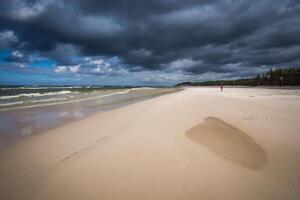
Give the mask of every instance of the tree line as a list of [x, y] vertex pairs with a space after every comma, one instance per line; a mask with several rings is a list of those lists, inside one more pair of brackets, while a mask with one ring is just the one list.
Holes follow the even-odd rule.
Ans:
[[250, 78], [231, 80], [216, 80], [201, 82], [183, 82], [176, 85], [179, 86], [210, 86], [223, 84], [224, 85], [248, 86], [299, 86], [300, 84], [300, 68], [298, 67], [293, 67], [291, 68], [283, 68], [285, 69], [279, 68], [274, 69], [270, 68], [266, 73], [259, 74], [258, 73], [256, 77]]

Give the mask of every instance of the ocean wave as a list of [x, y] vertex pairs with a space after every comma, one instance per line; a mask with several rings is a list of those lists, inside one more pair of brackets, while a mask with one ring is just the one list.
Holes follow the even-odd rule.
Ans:
[[48, 99], [44, 99], [38, 100], [32, 100], [26, 102], [30, 103], [39, 103], [53, 101], [67, 100], [69, 98], [52, 98]]
[[137, 90], [152, 90], [156, 88], [148, 87], [138, 87], [136, 88], [131, 88], [130, 90], [134, 91]]
[[[48, 106], [64, 104], [71, 103], [81, 102], [83, 101], [92, 100], [94, 99], [106, 97], [121, 94], [125, 94], [130, 92], [129, 88], [124, 91], [121, 91], [108, 94], [104, 94], [102, 95], [96, 96], [80, 99], [76, 99], [68, 101], [62, 102], [56, 102], [40, 104], [28, 105], [17, 107], [13, 107], [0, 109], [0, 111], [10, 110], [19, 109], [28, 108], [37, 107]], [[24, 103], [24, 101], [21, 102]]]
[[[40, 87], [36, 86], [38, 87], [4, 87], [0, 88], [0, 90], [21, 90], [19, 89], [26, 90], [34, 90], [49, 89], [74, 89], [83, 88], [87, 86], [54, 86], [44, 87]], [[88, 86], [87, 88], [89, 88]]]
[[79, 92], [74, 92], [67, 90], [63, 91], [54, 92], [40, 93], [25, 93], [17, 95], [4, 96], [0, 96], [0, 100], [4, 100], [17, 98], [24, 97], [34, 97], [51, 96], [60, 95], [72, 93], [77, 93]]
[[25, 102], [23, 101], [16, 101], [14, 102], [2, 103], [1, 102], [0, 107], [3, 106], [9, 106], [13, 105], [22, 104]]

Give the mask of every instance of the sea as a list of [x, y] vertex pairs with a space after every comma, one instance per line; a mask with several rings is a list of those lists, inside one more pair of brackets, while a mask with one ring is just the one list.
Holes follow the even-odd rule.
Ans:
[[179, 90], [175, 88], [139, 87], [109, 86], [103, 86], [87, 85], [81, 86], [77, 85], [43, 86], [36, 85], [32, 86], [16, 86], [2, 85], [0, 88], [0, 147], [5, 147], [35, 134], [42, 133], [57, 127], [88, 116], [93, 114], [110, 110], [126, 105], [134, 103], [139, 101], [174, 92]]

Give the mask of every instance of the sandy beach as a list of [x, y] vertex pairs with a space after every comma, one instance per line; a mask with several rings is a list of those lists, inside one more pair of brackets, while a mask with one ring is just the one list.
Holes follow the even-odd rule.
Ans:
[[197, 199], [206, 200], [225, 199], [232, 200], [275, 199], [300, 200], [300, 90], [269, 89], [257, 88], [227, 88], [222, 92], [216, 87], [193, 87], [174, 93], [153, 98], [87, 117], [40, 134], [34, 135], [12, 145], [0, 149], [0, 199], [7, 200], [83, 200], [164, 200]]

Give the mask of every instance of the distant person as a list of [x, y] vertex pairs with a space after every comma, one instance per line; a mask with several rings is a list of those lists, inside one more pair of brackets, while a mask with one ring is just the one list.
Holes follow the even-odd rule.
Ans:
[[221, 83], [220, 87], [221, 89], [221, 93], [223, 90], [223, 83]]

